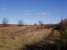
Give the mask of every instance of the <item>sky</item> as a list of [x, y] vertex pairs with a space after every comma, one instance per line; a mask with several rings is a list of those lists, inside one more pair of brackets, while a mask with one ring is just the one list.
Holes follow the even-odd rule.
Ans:
[[29, 24], [38, 23], [38, 21], [41, 21], [46, 24], [55, 24], [61, 21], [61, 19], [67, 18], [67, 0], [0, 0], [0, 23], [2, 23], [3, 18], [7, 18], [9, 22], [9, 23], [14, 24], [18, 23], [19, 20], [22, 20], [24, 23]]

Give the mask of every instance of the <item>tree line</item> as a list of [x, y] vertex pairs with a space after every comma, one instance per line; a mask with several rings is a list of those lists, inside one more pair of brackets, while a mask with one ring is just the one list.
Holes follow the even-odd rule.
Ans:
[[[2, 23], [3, 26], [8, 26], [9, 24], [9, 22], [7, 18], [3, 18]], [[18, 25], [19, 26], [23, 26], [24, 24], [23, 20], [18, 20], [17, 26]], [[45, 24], [41, 21], [38, 21], [39, 25], [43, 25]], [[35, 25], [37, 25], [37, 23], [32, 24]]]
[[[53, 25], [48, 25], [50, 28], [52, 26], [53, 28], [53, 26], [57, 28], [57, 27], [59, 28], [60, 27], [67, 28], [64, 26], [67, 26], [67, 19], [65, 19], [61, 20], [58, 24], [59, 25], [57, 26], [56, 26], [57, 24]], [[9, 22], [7, 18], [3, 18], [2, 23], [3, 26], [8, 26]], [[18, 20], [17, 26], [18, 25], [19, 26], [23, 26], [24, 24], [23, 20]], [[42, 23], [44, 22], [40, 20], [38, 21], [38, 25], [42, 26], [46, 24]], [[37, 23], [32, 24], [35, 25], [37, 25]]]

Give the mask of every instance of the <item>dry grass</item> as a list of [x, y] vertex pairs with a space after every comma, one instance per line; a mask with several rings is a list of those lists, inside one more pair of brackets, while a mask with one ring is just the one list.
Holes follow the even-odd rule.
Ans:
[[0, 50], [19, 50], [20, 47], [21, 49], [22, 45], [24, 48], [25, 44], [31, 44], [36, 43], [42, 40], [48, 36], [50, 34], [51, 30], [52, 29], [38, 29], [37, 31], [36, 27], [26, 26], [22, 27], [4, 27], [2, 28], [1, 26], [0, 31]]

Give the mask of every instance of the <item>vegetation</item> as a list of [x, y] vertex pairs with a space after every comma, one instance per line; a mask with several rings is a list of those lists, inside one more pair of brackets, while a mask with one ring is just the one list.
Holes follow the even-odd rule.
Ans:
[[[41, 24], [38, 25], [34, 24], [36, 25], [31, 25], [23, 26], [22, 28], [23, 22], [20, 20], [19, 19], [18, 26], [17, 25], [8, 27], [8, 25], [8, 21], [5, 17], [2, 22], [3, 26], [7, 26], [7, 27], [1, 27], [0, 30], [0, 50], [56, 50], [54, 49], [59, 50], [65, 50], [65, 49], [67, 46], [67, 19], [62, 20], [59, 24], [55, 25], [48, 26], [50, 27], [48, 28], [47, 29], [48, 25], [47, 25], [45, 29], [45, 25], [40, 21], [39, 23]], [[17, 27], [20, 26], [22, 27]]]
[[4, 18], [2, 22], [3, 26], [7, 26], [8, 25], [8, 21], [7, 18]]
[[[44, 40], [46, 39], [43, 40], [43, 41], [39, 42], [39, 43], [36, 43], [32, 45], [26, 45], [26, 48], [24, 48], [25, 50], [66, 50], [67, 47], [67, 20], [63, 20], [63, 21], [61, 21], [57, 26], [55, 26], [53, 28], [55, 28], [53, 29], [51, 34], [50, 33], [47, 39], [51, 38], [51, 40], [53, 39], [51, 37], [53, 34], [55, 34], [55, 31], [54, 30], [56, 30], [59, 31], [60, 36], [59, 37], [58, 39], [54, 39], [53, 41], [56, 43], [52, 44], [51, 43], [46, 43]], [[57, 32], [56, 33], [58, 34]], [[53, 38], [55, 37], [56, 35]], [[21, 50], [23, 50], [21, 49]], [[57, 37], [56, 37], [57, 38]], [[43, 42], [44, 41], [44, 42]], [[49, 41], [50, 42], [50, 41]]]
[[24, 25], [22, 20], [19, 20], [18, 22], [18, 26], [23, 26]]
[[41, 21], [39, 21], [39, 25], [41, 25], [42, 27], [43, 23], [42, 21]]

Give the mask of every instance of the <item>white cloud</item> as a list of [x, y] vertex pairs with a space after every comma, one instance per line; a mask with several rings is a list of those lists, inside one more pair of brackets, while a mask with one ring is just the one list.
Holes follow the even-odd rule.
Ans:
[[45, 12], [43, 12], [40, 14], [46, 16], [48, 14]]
[[47, 17], [48, 15], [48, 13], [44, 11], [39, 12], [32, 9], [30, 10], [24, 10], [24, 11], [23, 15], [26, 16], [30, 16], [33, 17], [31, 16], [36, 17]]
[[35, 15], [40, 16], [48, 16], [47, 12], [39, 12]]

